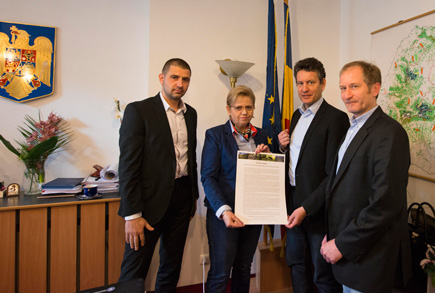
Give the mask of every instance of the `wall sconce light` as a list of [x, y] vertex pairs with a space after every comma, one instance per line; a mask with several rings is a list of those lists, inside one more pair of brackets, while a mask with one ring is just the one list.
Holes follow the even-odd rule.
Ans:
[[237, 78], [244, 74], [248, 69], [254, 65], [254, 63], [240, 61], [236, 61], [228, 59], [224, 59], [226, 60], [214, 60], [219, 64], [221, 72], [225, 75], [227, 75], [230, 79], [231, 88], [234, 88], [237, 81]]

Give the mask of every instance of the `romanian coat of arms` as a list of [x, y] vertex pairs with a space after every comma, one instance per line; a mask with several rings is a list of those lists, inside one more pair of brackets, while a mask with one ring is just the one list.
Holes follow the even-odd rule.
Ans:
[[54, 92], [54, 71], [55, 43], [56, 31], [54, 27], [46, 27], [23, 24], [4, 22], [0, 22], [0, 96], [20, 103], [50, 95]]

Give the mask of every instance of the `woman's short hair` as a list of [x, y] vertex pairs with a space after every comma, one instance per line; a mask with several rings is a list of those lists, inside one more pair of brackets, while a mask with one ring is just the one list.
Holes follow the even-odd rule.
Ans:
[[252, 90], [248, 87], [243, 85], [239, 85], [229, 91], [226, 102], [228, 106], [232, 106], [235, 102], [238, 96], [246, 96], [250, 98], [255, 108], [255, 96]]

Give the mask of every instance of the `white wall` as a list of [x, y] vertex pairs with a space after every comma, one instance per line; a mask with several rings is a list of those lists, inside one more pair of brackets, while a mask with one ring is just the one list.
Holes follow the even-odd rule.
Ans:
[[[57, 27], [56, 69], [54, 95], [22, 104], [0, 98], [0, 134], [12, 142], [22, 139], [16, 127], [22, 124], [25, 113], [36, 118], [40, 109], [45, 118], [53, 110], [70, 122], [74, 131], [75, 139], [68, 147], [67, 151], [49, 157], [46, 167], [48, 180], [58, 177], [72, 177], [85, 176], [91, 172], [94, 164], [106, 165], [118, 161], [118, 136], [119, 122], [114, 119], [112, 107], [114, 96], [127, 103], [147, 95], [148, 70], [149, 22], [149, 1], [139, 0], [118, 1], [112, 0], [92, 0], [58, 1], [42, 0], [37, 3], [27, 0], [1, 0], [0, 20], [14, 22]], [[16, 182], [21, 183], [24, 166], [1, 143], [0, 148], [0, 179], [6, 183]]]

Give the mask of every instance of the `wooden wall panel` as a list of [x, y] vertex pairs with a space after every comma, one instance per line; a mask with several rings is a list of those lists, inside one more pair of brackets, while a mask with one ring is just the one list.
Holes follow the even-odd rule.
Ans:
[[85, 204], [81, 205], [80, 236], [80, 290], [84, 290], [105, 285], [105, 203], [95, 203], [90, 204]]
[[50, 273], [50, 292], [74, 292], [78, 291], [76, 287], [77, 245], [77, 205], [72, 206], [51, 207], [51, 218]]
[[118, 210], [121, 202], [108, 202], [109, 207], [108, 216], [109, 214], [108, 237], [108, 284], [116, 283], [120, 277], [121, 267], [123, 256], [125, 244], [125, 222], [123, 218], [117, 215]]
[[4, 211], [0, 213], [0, 222], [1, 224], [0, 235], [0, 287], [2, 292], [9, 293], [15, 292], [15, 274], [16, 232], [16, 211]]
[[19, 253], [19, 292], [47, 292], [47, 226], [47, 208], [38, 208], [36, 209], [26, 209], [20, 211]]

